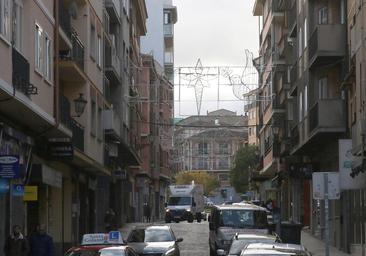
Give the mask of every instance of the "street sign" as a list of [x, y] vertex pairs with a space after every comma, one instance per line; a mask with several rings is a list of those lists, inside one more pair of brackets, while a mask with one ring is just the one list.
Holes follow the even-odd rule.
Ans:
[[72, 160], [73, 158], [73, 146], [72, 142], [70, 138], [51, 138], [53, 139], [49, 139], [49, 152], [52, 157], [60, 159], [58, 158], [60, 158], [68, 160]]
[[24, 186], [21, 184], [13, 184], [12, 187], [12, 196], [17, 197], [23, 197], [24, 195]]
[[0, 178], [9, 179], [14, 179], [19, 178], [19, 156], [11, 155], [4, 155], [0, 156]]
[[25, 186], [24, 188], [24, 192], [23, 201], [37, 201], [38, 199], [38, 187], [36, 186]]
[[[340, 199], [340, 188], [339, 173], [337, 172], [315, 172], [314, 171], [312, 181], [313, 179], [313, 199], [318, 200], [324, 200], [326, 192], [327, 192], [329, 200], [333, 200]], [[325, 175], [327, 175], [327, 177], [328, 191], [325, 190]]]

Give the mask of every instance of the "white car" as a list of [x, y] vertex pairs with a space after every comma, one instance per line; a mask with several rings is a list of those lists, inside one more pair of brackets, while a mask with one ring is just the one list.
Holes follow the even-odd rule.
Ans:
[[269, 243], [268, 243], [254, 243], [247, 245], [242, 251], [241, 256], [252, 256], [265, 255], [278, 256], [282, 255], [295, 256], [311, 256], [311, 253], [306, 250], [302, 245], [292, 244]]
[[138, 256], [138, 255], [131, 247], [127, 246], [118, 246], [114, 247], [109, 247], [99, 250], [99, 254], [97, 255], [104, 256]]

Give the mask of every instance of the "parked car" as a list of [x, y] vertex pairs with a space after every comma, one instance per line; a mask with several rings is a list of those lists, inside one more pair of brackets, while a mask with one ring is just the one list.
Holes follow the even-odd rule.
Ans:
[[70, 248], [65, 254], [65, 256], [99, 256], [98, 252], [102, 249], [116, 246], [120, 246], [125, 244], [122, 237], [121, 233], [117, 231], [113, 231], [108, 233], [102, 233], [84, 234], [82, 240], [81, 245]]
[[151, 254], [153, 255], [176, 256], [180, 256], [180, 251], [178, 243], [182, 242], [184, 240], [181, 238], [176, 238], [172, 230], [169, 226], [151, 226], [147, 227], [140, 227], [133, 229], [130, 233], [128, 237], [127, 242], [139, 255], [147, 255]]
[[221, 249], [228, 253], [233, 238], [236, 233], [253, 233], [265, 235], [269, 233], [266, 209], [252, 204], [239, 203], [241, 204], [227, 205], [213, 206], [211, 210], [211, 215], [209, 219], [209, 239], [210, 255], [216, 255], [217, 250]]
[[217, 255], [222, 256], [226, 255], [233, 256], [239, 256], [244, 248], [249, 244], [254, 243], [271, 243], [271, 244], [276, 242], [280, 244], [281, 240], [278, 236], [270, 235], [248, 234], [236, 234], [234, 238], [231, 245], [229, 250], [228, 253], [221, 249], [217, 250]]
[[270, 243], [251, 243], [246, 246], [242, 251], [241, 256], [269, 255], [274, 256], [284, 255], [291, 256], [311, 256], [311, 253], [306, 250], [302, 245], [292, 244]]
[[[100, 256], [138, 256], [138, 254], [129, 246], [119, 246], [117, 247], [109, 247], [99, 250], [99, 254], [96, 255]], [[83, 254], [78, 254], [78, 256], [84, 256]], [[89, 254], [85, 254], [85, 256], [89, 256], [91, 255]]]

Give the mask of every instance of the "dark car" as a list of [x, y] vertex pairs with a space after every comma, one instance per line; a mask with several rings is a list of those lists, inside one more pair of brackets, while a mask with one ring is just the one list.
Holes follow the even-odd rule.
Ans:
[[178, 243], [184, 240], [181, 238], [177, 240], [172, 230], [169, 226], [150, 226], [148, 227], [136, 228], [131, 231], [128, 237], [127, 242], [140, 256], [180, 256], [180, 251]]

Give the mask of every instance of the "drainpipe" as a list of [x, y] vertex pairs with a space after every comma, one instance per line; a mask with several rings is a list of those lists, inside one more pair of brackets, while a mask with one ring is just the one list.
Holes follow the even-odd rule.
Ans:
[[59, 17], [59, 1], [63, 1], [61, 0], [54, 0], [54, 15], [55, 19], [54, 36], [54, 55], [55, 53], [54, 62], [54, 109], [55, 127], [59, 127], [59, 111], [60, 113], [59, 104], [59, 30], [60, 26]]

